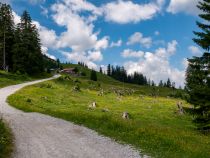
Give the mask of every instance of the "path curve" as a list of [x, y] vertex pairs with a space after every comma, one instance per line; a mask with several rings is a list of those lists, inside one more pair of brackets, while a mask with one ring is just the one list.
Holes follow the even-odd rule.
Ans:
[[4, 120], [8, 123], [12, 130], [14, 134], [15, 140], [15, 150], [13, 154], [13, 158], [140, 158], [139, 152], [133, 149], [127, 145], [122, 145], [115, 142], [109, 138], [98, 135], [96, 132], [85, 127], [79, 126], [67, 121], [59, 119], [49, 116], [37, 113], [26, 113], [16, 109], [10, 106], [6, 103], [6, 98], [10, 95], [14, 93], [18, 90], [26, 86], [45, 81], [53, 79], [58, 77], [58, 75], [51, 78], [11, 86], [0, 89], [0, 112]]

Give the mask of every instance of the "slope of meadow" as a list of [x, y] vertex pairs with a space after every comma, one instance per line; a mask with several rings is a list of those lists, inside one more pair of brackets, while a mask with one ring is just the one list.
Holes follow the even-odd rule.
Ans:
[[16, 74], [3, 71], [0, 70], [0, 88], [5, 87], [11, 85], [13, 85], [21, 83], [28, 81], [36, 80], [37, 79], [46, 78], [51, 76], [51, 74], [44, 73], [32, 76], [25, 75], [21, 74]]
[[[210, 145], [210, 137], [202, 134], [195, 130], [195, 125], [191, 122], [192, 118], [189, 114], [180, 115], [177, 111], [176, 103], [181, 100], [165, 97], [173, 90], [165, 88], [159, 89], [159, 96], [155, 97], [150, 96], [151, 92], [153, 88], [145, 86], [140, 86], [121, 83], [101, 74], [98, 74], [99, 81], [96, 82], [88, 80], [90, 70], [80, 67], [79, 66], [80, 71], [85, 71], [87, 76], [81, 77], [63, 76], [58, 79], [38, 84], [24, 88], [8, 98], [8, 102], [13, 106], [27, 112], [38, 112], [57, 117], [83, 125], [95, 130], [101, 134], [108, 136], [122, 143], [127, 143], [132, 145], [143, 153], [155, 157], [165, 158], [176, 157], [184, 157], [195, 158], [200, 157], [205, 158], [209, 157], [210, 153], [209, 147]], [[131, 115], [129, 120], [122, 119], [122, 113], [126, 111]], [[183, 107], [188, 108], [191, 106], [184, 101], [183, 102]], [[124, 93], [123, 96], [118, 96], [115, 91], [120, 91]], [[92, 102], [96, 102], [96, 108], [90, 107], [89, 106]], [[103, 90], [104, 94], [102, 96], [98, 95]]]

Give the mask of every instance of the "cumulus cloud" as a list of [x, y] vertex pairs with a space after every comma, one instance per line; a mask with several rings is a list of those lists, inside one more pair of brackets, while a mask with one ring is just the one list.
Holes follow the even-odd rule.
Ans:
[[140, 44], [144, 47], [149, 48], [151, 47], [152, 42], [152, 38], [150, 37], [143, 37], [143, 34], [139, 32], [137, 32], [135, 33], [129, 37], [127, 44], [127, 45]]
[[201, 55], [202, 54], [201, 50], [197, 47], [192, 45], [193, 46], [189, 46], [188, 49], [192, 54], [193, 55], [197, 56], [195, 55]]
[[167, 11], [174, 14], [181, 12], [184, 12], [188, 14], [197, 15], [199, 13], [199, 9], [196, 6], [200, 0], [170, 0], [169, 7], [168, 5]]
[[113, 41], [110, 45], [110, 47], [120, 47], [122, 44], [122, 40], [120, 38], [118, 41], [114, 42]]
[[97, 54], [98, 57], [96, 58], [99, 58], [101, 61], [102, 56], [101, 58], [101, 55], [98, 54], [101, 52], [87, 52], [89, 53], [85, 52], [62, 52], [62, 53], [66, 58], [68, 61], [72, 61], [76, 62], [80, 61], [85, 63], [88, 67], [93, 69], [97, 69], [99, 67], [92, 61], [99, 60], [95, 58], [92, 54], [92, 53]]
[[48, 18], [48, 11], [49, 13], [48, 9], [41, 5], [40, 7], [42, 11], [41, 10], [41, 14]]
[[135, 72], [135, 71], [140, 72], [147, 76], [149, 78], [153, 80], [157, 83], [159, 83], [160, 80], [162, 80], [166, 81], [169, 77], [171, 80], [176, 82], [176, 86], [184, 86], [185, 76], [185, 70], [180, 70], [171, 66], [169, 60], [172, 55], [176, 52], [176, 48], [178, 43], [174, 40], [174, 41], [169, 42], [166, 48], [160, 48], [156, 49], [154, 53], [150, 52], [145, 52], [143, 56], [137, 62], [133, 61], [129, 61], [124, 63], [124, 65], [128, 73], [131, 74]]
[[56, 57], [55, 56], [48, 53], [48, 48], [43, 46], [41, 48], [42, 54], [43, 54], [50, 58], [54, 60], [56, 60]]
[[144, 52], [142, 51], [134, 51], [130, 49], [126, 49], [121, 53], [122, 57], [127, 58], [139, 58], [144, 56]]
[[118, 0], [116, 1], [110, 2], [103, 6], [103, 11], [105, 15], [105, 19], [108, 21], [114, 22], [122, 24], [131, 23], [136, 23], [145, 20], [152, 19], [157, 13], [161, 11], [162, 6], [164, 2], [164, 0], [156, 0], [155, 2], [151, 2], [146, 4], [141, 4], [135, 3], [131, 1]]

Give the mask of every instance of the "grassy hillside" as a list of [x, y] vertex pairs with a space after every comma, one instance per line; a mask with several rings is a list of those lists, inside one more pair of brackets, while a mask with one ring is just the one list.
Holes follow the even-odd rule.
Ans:
[[[112, 78], [106, 75], [97, 72], [98, 83], [101, 84], [106, 84], [105, 88], [106, 87], [110, 87], [115, 86], [115, 87], [123, 89], [123, 87], [135, 90], [135, 93], [138, 94], [147, 95], [151, 95], [154, 93], [159, 96], [166, 97], [171, 96], [185, 98], [187, 97], [187, 95], [183, 90], [177, 89], [173, 90], [172, 88], [163, 87], [159, 87], [143, 86], [134, 84], [124, 83], [123, 83]], [[80, 73], [82, 73], [82, 72], [86, 74], [86, 76], [81, 76], [78, 78], [89, 80], [90, 78], [90, 76], [91, 70], [76, 64], [63, 64], [63, 68], [78, 68]]]
[[44, 73], [34, 76], [30, 76], [30, 78], [28, 75], [16, 74], [11, 73], [3, 71], [0, 70], [0, 88], [5, 87], [11, 85], [18, 84], [26, 81], [30, 81], [38, 79], [50, 77], [52, 75]]
[[0, 158], [9, 158], [12, 152], [13, 145], [12, 140], [12, 136], [10, 135], [12, 135], [9, 128], [5, 125], [1, 119], [0, 120]]
[[[184, 115], [180, 115], [177, 111], [176, 103], [181, 100], [164, 97], [171, 93], [171, 89], [161, 89], [159, 97], [155, 97], [149, 96], [152, 88], [148, 87], [126, 84], [124, 85], [121, 83], [101, 74], [97, 74], [100, 81], [96, 82], [88, 80], [89, 75], [80, 78], [65, 76], [52, 81], [49, 81], [24, 88], [8, 98], [8, 102], [13, 106], [19, 109], [29, 112], [38, 112], [46, 114], [84, 125], [95, 130], [101, 134], [108, 136], [122, 143], [126, 143], [131, 144], [143, 153], [154, 157], [163, 158], [176, 158], [178, 157], [195, 158], [199, 157], [204, 158], [209, 158], [210, 152], [209, 148], [210, 144], [210, 137], [197, 132], [194, 125], [191, 121], [192, 120], [191, 116], [186, 113]], [[127, 111], [130, 115], [130, 119], [126, 120], [121, 117], [123, 112]], [[117, 96], [116, 91], [125, 91], [124, 96]], [[89, 105], [94, 102], [96, 102], [97, 106], [96, 108], [90, 108]], [[191, 106], [184, 101], [183, 102], [184, 108], [188, 108]], [[80, 67], [80, 71], [84, 71], [88, 74], [89, 70]], [[103, 89], [104, 93], [103, 97], [98, 95]]]

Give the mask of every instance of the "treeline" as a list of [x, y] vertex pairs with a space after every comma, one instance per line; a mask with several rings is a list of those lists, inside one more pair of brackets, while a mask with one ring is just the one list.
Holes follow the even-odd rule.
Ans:
[[55, 61], [42, 54], [40, 40], [37, 28], [33, 23], [32, 25], [32, 20], [28, 12], [24, 11], [21, 17], [20, 23], [16, 25], [14, 23], [14, 19], [10, 5], [0, 3], [0, 60], [0, 69], [13, 72], [27, 73], [28, 75], [37, 74], [46, 71], [52, 68], [57, 68], [59, 65], [58, 61]]
[[[107, 70], [107, 75], [113, 78], [122, 82], [128, 83], [141, 85], [156, 86], [172, 88], [175, 88], [175, 82], [171, 82], [171, 81], [168, 77], [168, 80], [166, 82], [160, 81], [159, 85], [156, 85], [154, 81], [149, 79], [144, 75], [143, 74], [138, 72], [134, 72], [133, 74], [128, 74], [123, 66], [115, 66], [115, 67], [109, 64], [108, 63]], [[100, 72], [103, 73], [103, 71], [101, 67], [100, 68]]]

